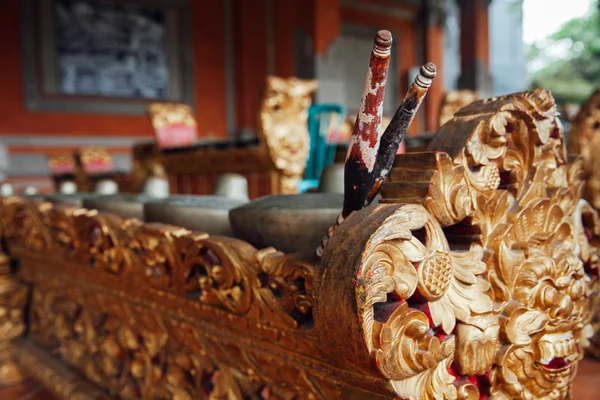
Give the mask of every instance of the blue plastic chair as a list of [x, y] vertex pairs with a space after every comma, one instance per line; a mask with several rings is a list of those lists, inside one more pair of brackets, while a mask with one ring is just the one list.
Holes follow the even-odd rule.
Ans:
[[300, 193], [305, 192], [310, 189], [318, 187], [321, 174], [326, 167], [334, 162], [337, 145], [339, 141], [340, 131], [345, 115], [345, 108], [338, 104], [312, 104], [308, 111], [308, 125], [310, 140], [310, 151], [305, 170], [305, 176], [303, 180], [299, 182], [298, 189]]

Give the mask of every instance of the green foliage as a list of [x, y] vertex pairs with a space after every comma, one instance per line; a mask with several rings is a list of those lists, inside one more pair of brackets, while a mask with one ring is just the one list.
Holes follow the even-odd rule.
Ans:
[[[568, 102], [581, 103], [588, 97], [595, 88], [600, 86], [600, 1], [595, 0], [595, 4], [590, 4], [590, 11], [582, 17], [570, 20], [546, 40], [542, 42], [533, 44], [528, 50], [528, 60], [543, 67], [531, 75], [531, 87], [542, 87], [550, 90], [560, 104]], [[562, 52], [561, 56], [556, 55], [556, 49], [561, 47], [567, 50]]]

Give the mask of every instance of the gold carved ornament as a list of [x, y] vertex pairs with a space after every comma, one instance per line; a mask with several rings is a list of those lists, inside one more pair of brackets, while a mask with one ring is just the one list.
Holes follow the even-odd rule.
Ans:
[[48, 165], [50, 172], [54, 175], [67, 174], [73, 174], [75, 171], [75, 159], [73, 154], [69, 153], [63, 154], [48, 155]]
[[[585, 182], [583, 197], [589, 204], [582, 205], [582, 219], [581, 230], [591, 241], [592, 245], [588, 250], [586, 269], [597, 278], [600, 264], [600, 238], [598, 230], [600, 229], [598, 222], [589, 206], [590, 203], [596, 211], [600, 209], [600, 161], [596, 155], [600, 149], [600, 89], [597, 89], [585, 102], [576, 116], [568, 137], [568, 149], [570, 154], [580, 154], [583, 161], [582, 172]], [[591, 339], [591, 345], [588, 351], [596, 357], [600, 358], [600, 281], [595, 279], [593, 286], [594, 293], [593, 297], [594, 307], [593, 325], [595, 334]]]
[[197, 124], [191, 108], [187, 105], [178, 103], [152, 103], [147, 106], [147, 112], [150, 118], [152, 126], [155, 130], [165, 128], [174, 125], [184, 125], [192, 128], [196, 128]]
[[308, 109], [312, 101], [311, 97], [317, 88], [317, 82], [312, 80], [302, 80], [295, 78], [286, 79], [272, 76], [267, 78], [265, 90], [259, 112], [259, 138], [266, 146], [267, 151], [275, 166], [282, 174], [281, 183], [282, 187], [281, 194], [292, 194], [297, 193], [297, 185], [302, 178], [309, 153]]
[[476, 102], [458, 112], [440, 131], [430, 144], [431, 152], [399, 156], [387, 182], [382, 187], [383, 203], [354, 213], [333, 233], [315, 275], [315, 327], [323, 352], [337, 365], [386, 378], [389, 394], [408, 399], [478, 399], [483, 396], [495, 399], [568, 399], [570, 385], [590, 336], [592, 274], [586, 273], [585, 262], [593, 245], [587, 235], [581, 233], [582, 222], [596, 217], [593, 210], [579, 206], [583, 182], [580, 160], [569, 164], [554, 101], [549, 92], [539, 90]]
[[180, 103], [152, 103], [147, 106], [147, 112], [155, 133], [155, 142], [159, 148], [166, 147], [177, 147], [191, 145], [197, 140], [197, 123], [190, 106]]
[[481, 97], [479, 93], [471, 90], [452, 90], [445, 93], [440, 107], [439, 122], [440, 127], [452, 119], [457, 112], [464, 107], [480, 99]]
[[[315, 354], [314, 338], [308, 329], [312, 324], [312, 266], [270, 248], [259, 251], [244, 242], [229, 237], [215, 237], [163, 224], [148, 224], [83, 209], [55, 207], [48, 203], [38, 204], [28, 200], [15, 198], [11, 207], [3, 206], [15, 219], [14, 205], [37, 212], [36, 226], [48, 240], [45, 247], [36, 253], [21, 236], [12, 236], [9, 242], [14, 253], [27, 261], [22, 273], [33, 285], [30, 320], [30, 336], [44, 348], [84, 374], [88, 380], [107, 390], [110, 395], [126, 399], [149, 398], [207, 399], [220, 398], [236, 399], [245, 396], [262, 396], [266, 398], [329, 398], [339, 396], [340, 382], [326, 378], [327, 372], [315, 377], [309, 368], [299, 372], [297, 365], [255, 349], [251, 337], [258, 335], [307, 354]], [[223, 330], [240, 330], [243, 346], [240, 339]], [[25, 356], [22, 364], [35, 365]]]
[[577, 115], [568, 136], [568, 148], [569, 154], [579, 154], [583, 157], [584, 161], [585, 181], [584, 198], [594, 206], [597, 210], [600, 209], [600, 161], [595, 156], [600, 148], [600, 89], [597, 89], [586, 101]]
[[80, 169], [81, 168], [85, 174], [96, 173], [96, 169], [100, 168], [102, 172], [112, 172], [113, 166], [113, 160], [107, 149], [103, 147], [84, 147], [77, 150], [77, 157]]
[[[16, 278], [12, 272], [10, 257], [4, 253], [4, 248], [0, 248], [0, 385], [8, 385], [17, 383], [23, 379], [21, 371], [15, 361], [16, 352], [15, 347], [15, 342], [22, 337], [26, 329], [25, 322], [25, 309], [27, 305], [28, 297], [28, 289], [20, 280]], [[0, 233], [5, 233], [12, 214], [5, 212], [5, 207], [0, 207]], [[1, 198], [0, 204], [13, 204], [14, 198]]]

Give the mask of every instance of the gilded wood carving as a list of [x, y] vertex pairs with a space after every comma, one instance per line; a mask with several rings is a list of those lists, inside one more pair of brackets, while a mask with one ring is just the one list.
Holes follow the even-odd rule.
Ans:
[[308, 109], [312, 101], [312, 94], [317, 90], [317, 82], [293, 78], [287, 79], [272, 76], [267, 79], [265, 91], [259, 113], [260, 126], [259, 131], [259, 138], [266, 145], [271, 159], [278, 170], [282, 171], [282, 194], [292, 194], [297, 193], [297, 186], [303, 175], [309, 152]]
[[[382, 189], [383, 203], [353, 213], [332, 233], [317, 267], [271, 248], [259, 250], [242, 241], [160, 224], [147, 224], [89, 210], [66, 208], [19, 198], [2, 199], [0, 221], [12, 255], [20, 259], [19, 277], [32, 285], [26, 358], [18, 362], [27, 372], [48, 354], [76, 369], [110, 395], [126, 399], [192, 399], [237, 398], [304, 399], [363, 398], [444, 399], [565, 399], [570, 397], [570, 385], [591, 333], [593, 289], [598, 263], [597, 246], [600, 230], [596, 211], [581, 199], [584, 173], [582, 158], [568, 161], [554, 102], [549, 92], [539, 90], [474, 103], [458, 112], [431, 142], [429, 152], [400, 155]], [[46, 381], [58, 381], [57, 376], [45, 373]]]
[[433, 152], [400, 156], [382, 190], [384, 204], [353, 214], [335, 233], [325, 249], [322, 266], [317, 268], [315, 280], [315, 323], [321, 345], [338, 365], [387, 377], [389, 391], [410, 399], [477, 399], [484, 395], [496, 399], [561, 399], [569, 397], [569, 386], [590, 335], [592, 274], [586, 273], [582, 248], [590, 245], [588, 237], [577, 233], [582, 214], [578, 206], [583, 184], [581, 162], [567, 163], [566, 150], [553, 99], [548, 92], [540, 90], [477, 102], [463, 109], [441, 129], [428, 148]]
[[312, 95], [316, 89], [316, 81], [275, 77], [267, 77], [263, 95], [258, 113], [258, 141], [223, 141], [201, 144], [196, 147], [184, 147], [176, 151], [163, 151], [161, 161], [168, 176], [171, 193], [181, 194], [212, 194], [220, 175], [226, 173], [237, 173], [243, 175], [248, 181], [248, 194], [251, 199], [274, 194], [296, 194], [298, 182], [302, 179], [309, 152], [308, 109], [312, 101]]
[[[28, 288], [13, 275], [11, 269], [11, 260], [4, 252], [4, 248], [0, 248], [0, 385], [9, 385], [21, 381], [23, 378], [21, 371], [15, 361], [15, 352], [14, 343], [22, 336], [26, 329], [25, 322], [25, 308], [27, 304]], [[0, 206], [0, 232], [5, 233], [6, 227], [3, 222], [7, 220], [4, 209]]]
[[14, 342], [22, 336], [25, 331], [25, 320], [24, 313], [27, 302], [28, 291], [25, 285], [12, 275], [10, 269], [10, 260], [4, 253], [0, 253], [0, 384], [5, 385], [13, 384], [22, 380], [23, 376], [15, 361], [14, 346]]
[[[112, 396], [128, 399], [172, 398], [185, 399], [218, 398], [290, 398], [325, 399], [339, 397], [347, 382], [360, 382], [361, 377], [347, 376], [319, 359], [312, 329], [312, 297], [313, 266], [270, 248], [258, 250], [234, 238], [217, 237], [159, 224], [147, 224], [82, 209], [64, 208], [17, 198], [3, 199], [3, 224], [14, 226], [5, 233], [13, 253], [21, 259], [20, 275], [34, 286], [30, 309], [30, 338], [41, 347], [83, 373], [87, 379], [103, 388]], [[37, 365], [30, 357], [19, 362], [25, 369]]]
[[599, 148], [600, 150], [600, 89], [597, 89], [584, 104], [575, 119], [568, 137], [568, 149], [570, 154], [580, 154], [585, 161], [585, 178], [586, 182], [583, 196], [588, 201], [597, 209], [600, 209], [600, 161], [596, 155]]
[[159, 147], [174, 147], [190, 145], [194, 144], [198, 140], [197, 124], [193, 114], [192, 110], [188, 105], [179, 103], [152, 103], [147, 106], [147, 110], [155, 135], [156, 142]]
[[[570, 133], [569, 131], [568, 149], [571, 154], [580, 154], [583, 159], [583, 171], [585, 183], [583, 192], [583, 196], [596, 210], [600, 210], [600, 161], [597, 154], [600, 149], [600, 89], [597, 89], [583, 105], [575, 118]], [[596, 219], [591, 217], [592, 212], [585, 206], [583, 210], [584, 220], [589, 224], [581, 229], [589, 236], [593, 238], [595, 248], [590, 249], [588, 260], [589, 270], [597, 273], [600, 254], [600, 237], [598, 237], [598, 225]], [[594, 312], [593, 324], [595, 333], [591, 340], [591, 345], [588, 351], [600, 359], [600, 283], [597, 279], [593, 287], [595, 291], [594, 300]]]
[[479, 93], [469, 90], [452, 90], [445, 93], [440, 107], [439, 122], [440, 127], [452, 119], [457, 112], [464, 107], [480, 99]]

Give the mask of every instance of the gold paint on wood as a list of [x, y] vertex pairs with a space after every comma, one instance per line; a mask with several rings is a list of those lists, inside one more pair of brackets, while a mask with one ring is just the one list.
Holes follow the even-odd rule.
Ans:
[[581, 217], [578, 207], [583, 185], [580, 162], [567, 163], [566, 150], [553, 98], [548, 92], [540, 90], [476, 102], [458, 112], [440, 131], [428, 148], [434, 152], [399, 156], [389, 179], [382, 188], [383, 204], [354, 214], [340, 228], [327, 247], [315, 277], [315, 323], [323, 351], [341, 366], [386, 376], [393, 391], [402, 398], [429, 399], [477, 399], [481, 394], [496, 399], [568, 399], [570, 385], [591, 331], [591, 277], [584, 268], [583, 245], [591, 246], [589, 239], [576, 230]]
[[88, 210], [61, 207], [22, 198], [2, 199], [0, 219], [11, 254], [20, 260], [19, 278], [32, 285], [29, 336], [43, 354], [74, 368], [112, 396], [127, 399], [235, 399], [242, 398], [297, 399], [365, 398], [440, 399], [568, 399], [575, 370], [591, 335], [594, 268], [598, 265], [597, 239], [600, 235], [597, 212], [581, 199], [584, 174], [583, 159], [568, 160], [554, 101], [548, 92], [539, 90], [471, 103], [455, 115], [431, 142], [429, 152], [400, 155], [382, 189], [383, 203], [352, 213], [331, 237], [317, 266], [271, 248], [259, 250], [238, 239], [214, 236], [164, 224], [149, 224]]
[[24, 378], [15, 361], [15, 341], [21, 337], [25, 331], [25, 318], [24, 313], [27, 302], [27, 297], [28, 291], [26, 286], [22, 283], [12, 274], [10, 258], [0, 249], [0, 386], [8, 385], [20, 382]]
[[569, 134], [568, 149], [571, 154], [580, 154], [583, 160], [582, 174], [585, 181], [583, 196], [588, 203], [582, 206], [582, 216], [581, 231], [590, 238], [594, 246], [586, 250], [588, 254], [586, 268], [594, 273], [595, 279], [593, 286], [594, 293], [593, 297], [594, 313], [592, 322], [594, 330], [594, 336], [590, 339], [591, 345], [588, 352], [600, 359], [600, 282], [597, 278], [600, 266], [600, 237], [599, 233], [600, 227], [594, 212], [588, 205], [591, 204], [596, 211], [600, 209], [600, 160], [597, 155], [600, 150], [600, 89], [597, 89], [583, 105], [576, 116]]
[[568, 149], [570, 154], [581, 154], [585, 162], [584, 170], [586, 182], [583, 197], [597, 209], [600, 209], [600, 160], [597, 156], [597, 153], [600, 149], [600, 89], [597, 89], [584, 104], [576, 117], [569, 134]]
[[265, 91], [261, 105], [259, 115], [260, 124], [259, 135], [260, 140], [265, 144], [272, 160], [278, 170], [282, 171], [282, 189], [281, 194], [293, 194], [297, 192], [297, 186], [303, 175], [309, 152], [308, 113], [308, 109], [312, 101], [312, 94], [317, 90], [317, 81], [302, 80], [294, 78], [286, 79], [272, 76], [267, 79]]
[[268, 77], [258, 113], [258, 144], [244, 143], [239, 147], [233, 143], [219, 142], [219, 147], [223, 146], [227, 148], [215, 148], [208, 145], [177, 152], [162, 152], [162, 163], [168, 176], [171, 192], [179, 194], [212, 194], [219, 175], [226, 173], [239, 173], [248, 179], [248, 191], [251, 199], [273, 194], [297, 194], [297, 185], [303, 176], [309, 152], [308, 109], [312, 101], [312, 96], [317, 86], [316, 81], [293, 78]]
[[54, 358], [41, 349], [36, 345], [27, 340], [15, 344], [15, 356], [16, 362], [22, 371], [42, 385], [57, 398], [72, 400], [108, 400], [112, 398], [100, 390], [94, 385], [86, 381], [82, 380], [80, 375], [75, 371], [67, 367], [58, 360]]
[[450, 121], [459, 110], [480, 99], [479, 93], [469, 90], [463, 89], [465, 90], [452, 90], [445, 93], [440, 107], [439, 122], [439, 126], [443, 126], [446, 122]]
[[197, 125], [192, 110], [188, 105], [179, 103], [152, 103], [147, 106], [147, 111], [152, 125], [155, 130], [166, 128], [173, 125], [181, 125], [196, 129]]

